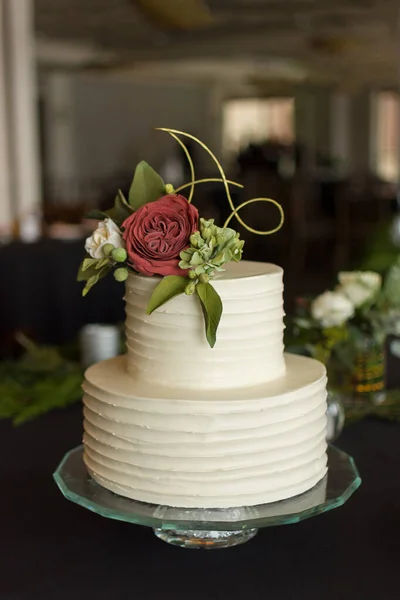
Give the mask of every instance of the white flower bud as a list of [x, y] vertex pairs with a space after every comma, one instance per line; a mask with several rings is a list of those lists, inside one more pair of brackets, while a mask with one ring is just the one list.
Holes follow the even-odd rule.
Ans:
[[118, 227], [111, 218], [106, 218], [105, 220], [98, 223], [98, 227], [89, 238], [86, 239], [85, 248], [92, 258], [99, 259], [105, 258], [104, 247], [107, 246], [107, 253], [110, 249], [109, 246], [116, 248], [123, 248], [124, 244], [121, 233]]

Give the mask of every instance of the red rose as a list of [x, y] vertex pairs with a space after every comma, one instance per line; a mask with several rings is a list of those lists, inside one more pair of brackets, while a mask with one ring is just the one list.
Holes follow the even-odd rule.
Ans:
[[171, 194], [162, 197], [141, 207], [124, 221], [122, 225], [124, 239], [129, 262], [139, 273], [149, 276], [156, 274], [164, 276], [169, 275], [183, 275], [186, 273], [178, 266], [180, 252], [188, 247], [190, 243], [190, 235], [198, 230], [198, 210], [187, 201], [182, 195]]

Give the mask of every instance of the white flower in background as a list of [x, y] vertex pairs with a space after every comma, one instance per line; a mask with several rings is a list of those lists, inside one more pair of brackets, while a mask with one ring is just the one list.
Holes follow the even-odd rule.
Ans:
[[354, 305], [344, 294], [338, 291], [328, 291], [315, 298], [311, 305], [311, 312], [313, 319], [317, 321], [325, 328], [340, 326], [343, 324], [354, 315]]
[[107, 244], [111, 244], [116, 248], [124, 248], [124, 244], [121, 233], [118, 227], [111, 218], [107, 218], [103, 221], [99, 222], [97, 228], [90, 237], [86, 239], [85, 248], [92, 258], [99, 259], [105, 258], [104, 257], [103, 247]]
[[382, 279], [378, 273], [370, 271], [356, 271], [352, 272], [340, 272], [338, 276], [340, 284], [339, 290], [353, 303], [357, 309], [367, 302], [374, 299], [381, 289]]

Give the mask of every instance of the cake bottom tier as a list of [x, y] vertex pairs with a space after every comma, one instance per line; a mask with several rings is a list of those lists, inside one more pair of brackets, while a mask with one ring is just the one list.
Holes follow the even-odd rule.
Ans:
[[108, 360], [91, 367], [86, 371], [84, 387], [84, 459], [91, 476], [102, 486], [118, 494], [144, 502], [187, 508], [222, 508], [254, 505], [278, 501], [298, 495], [314, 487], [326, 474], [326, 377], [323, 365], [309, 358], [286, 355], [286, 376], [263, 385], [239, 390], [219, 391], [212, 394], [201, 391], [189, 391], [186, 398], [184, 390], [160, 388], [155, 384], [150, 386], [137, 382], [127, 373], [125, 357]]

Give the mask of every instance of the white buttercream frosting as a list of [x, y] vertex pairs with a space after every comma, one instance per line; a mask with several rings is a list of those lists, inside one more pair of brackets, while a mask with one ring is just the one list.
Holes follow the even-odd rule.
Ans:
[[274, 265], [242, 261], [229, 267], [213, 284], [223, 301], [223, 312], [214, 349], [210, 348], [205, 337], [203, 316], [197, 297], [184, 295], [173, 299], [148, 316], [145, 311], [152, 292], [160, 279], [131, 275], [126, 284], [126, 309], [127, 355], [99, 363], [87, 369], [84, 387], [84, 459], [90, 473], [99, 484], [118, 494], [141, 501], [164, 505], [192, 508], [219, 508], [255, 505], [282, 500], [303, 493], [317, 484], [326, 474], [326, 376], [324, 367], [316, 360], [283, 354], [283, 323], [282, 270]]
[[85, 421], [84, 426], [85, 462], [94, 479], [103, 486], [119, 494], [139, 500], [163, 505], [206, 508], [253, 505], [281, 500], [299, 494], [313, 487], [326, 473], [325, 411], [326, 407], [326, 380], [324, 367], [312, 359], [286, 355], [286, 375], [271, 382], [234, 390], [221, 389], [205, 392], [201, 390], [185, 391], [180, 386], [167, 388], [134, 380], [127, 370], [127, 357], [121, 357], [100, 363], [88, 369], [84, 386]]
[[126, 326], [128, 359], [127, 368], [136, 381], [145, 381], [175, 388], [192, 389], [231, 389], [244, 388], [273, 380], [284, 375], [285, 367], [283, 356], [283, 270], [272, 264], [242, 261], [225, 265], [227, 269], [211, 282], [223, 301], [223, 312], [217, 334], [217, 341], [214, 348], [210, 349], [205, 334], [204, 319], [199, 301], [196, 296], [181, 295], [169, 301], [150, 315], [145, 314], [150, 296], [161, 278], [130, 275], [126, 285]]

